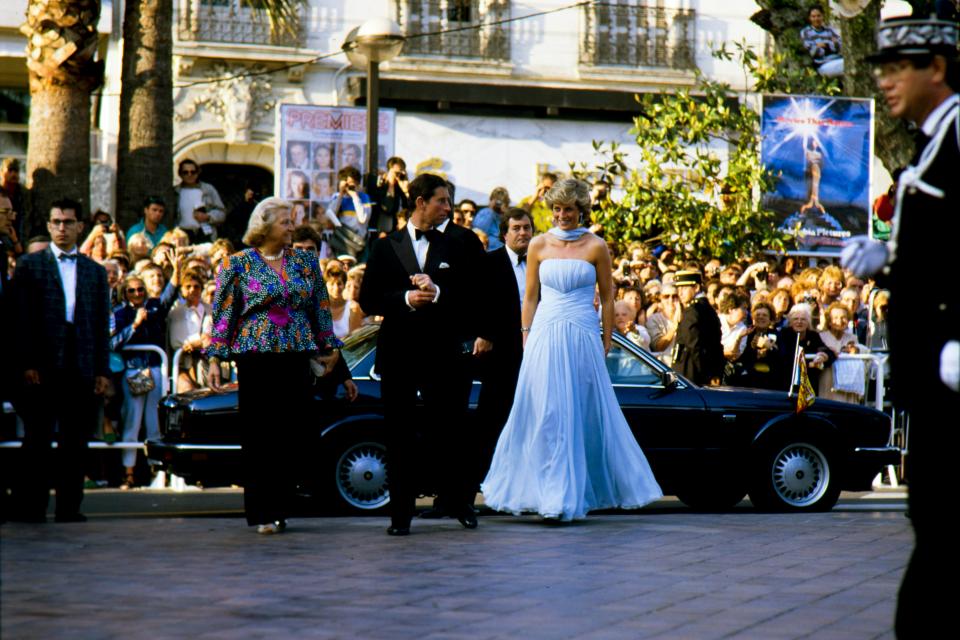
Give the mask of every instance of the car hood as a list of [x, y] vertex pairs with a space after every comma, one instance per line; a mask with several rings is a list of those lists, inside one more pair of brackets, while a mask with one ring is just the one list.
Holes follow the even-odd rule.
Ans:
[[[782, 411], [796, 411], [796, 397], [789, 397], [785, 391], [774, 391], [759, 389], [728, 387], [698, 387], [708, 409], [719, 409], [745, 407], [761, 410]], [[865, 416], [869, 415], [886, 418], [884, 414], [872, 408], [855, 404], [820, 398], [817, 398], [812, 406], [806, 410], [812, 414], [823, 413]]]

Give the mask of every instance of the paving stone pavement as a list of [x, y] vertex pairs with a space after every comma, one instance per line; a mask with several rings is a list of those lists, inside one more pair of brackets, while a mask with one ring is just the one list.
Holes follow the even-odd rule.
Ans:
[[7, 524], [0, 528], [0, 634], [4, 638], [260, 638], [483, 639], [782, 638], [890, 638], [898, 585], [912, 546], [912, 531], [902, 513], [840, 512], [786, 515], [745, 512], [721, 514], [645, 511], [635, 514], [595, 516], [571, 525], [545, 525], [533, 517], [484, 516], [477, 531], [464, 530], [454, 521], [414, 521], [414, 536], [389, 538], [382, 518], [323, 518], [294, 520], [285, 535], [260, 537], [235, 518], [95, 519], [83, 524]]

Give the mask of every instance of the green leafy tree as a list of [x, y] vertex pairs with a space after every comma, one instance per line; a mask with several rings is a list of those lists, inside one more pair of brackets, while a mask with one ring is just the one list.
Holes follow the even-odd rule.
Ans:
[[[638, 145], [639, 162], [631, 167], [619, 143], [593, 142], [600, 161], [591, 171], [584, 165], [571, 167], [576, 175], [592, 174], [622, 186], [625, 195], [618, 201], [604, 202], [594, 221], [603, 226], [605, 235], [620, 253], [636, 241], [663, 242], [684, 258], [698, 260], [716, 258], [726, 262], [786, 248], [786, 237], [776, 229], [773, 213], [763, 207], [760, 195], [773, 189], [777, 177], [760, 164], [760, 114], [754, 106], [755, 93], [738, 96], [728, 84], [699, 76], [695, 90], [657, 96], [648, 94], [638, 98], [640, 111], [631, 130]], [[731, 51], [723, 46], [713, 54], [720, 59], [739, 61], [755, 92], [794, 92], [837, 93], [837, 85], [804, 68], [783, 69], [782, 54], [775, 54], [769, 64], [743, 43], [737, 43]], [[726, 161], [717, 148], [726, 146]]]

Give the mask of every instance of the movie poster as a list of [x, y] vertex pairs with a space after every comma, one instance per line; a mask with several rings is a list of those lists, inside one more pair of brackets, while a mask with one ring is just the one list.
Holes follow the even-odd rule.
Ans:
[[796, 253], [838, 254], [844, 241], [852, 236], [870, 234], [871, 189], [873, 146], [873, 100], [816, 96], [764, 95], [763, 99], [761, 128], [762, 132], [761, 155], [764, 166], [779, 177], [772, 192], [764, 194], [764, 205], [776, 213], [779, 227], [794, 238]]
[[[294, 221], [297, 225], [322, 216], [327, 205], [338, 191], [337, 173], [343, 166], [352, 165], [363, 175], [366, 165], [366, 109], [358, 108], [281, 104], [278, 110], [278, 141], [275, 177], [275, 193], [294, 202]], [[378, 165], [383, 170], [387, 159], [394, 154], [396, 110], [391, 109], [379, 109]]]

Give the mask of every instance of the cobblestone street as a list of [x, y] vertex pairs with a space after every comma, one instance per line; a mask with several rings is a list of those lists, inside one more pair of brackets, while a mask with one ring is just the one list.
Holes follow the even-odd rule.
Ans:
[[7, 638], [471, 638], [801, 638], [891, 638], [897, 590], [913, 542], [909, 522], [901, 512], [836, 511], [824, 514], [779, 515], [744, 512], [718, 514], [649, 510], [639, 514], [597, 516], [569, 526], [544, 525], [534, 518], [482, 517], [479, 530], [465, 531], [454, 521], [416, 521], [410, 538], [390, 538], [384, 534], [385, 518], [325, 518], [293, 520], [286, 535], [259, 537], [238, 518], [96, 518], [85, 524], [7, 525], [2, 526], [2, 637]]

